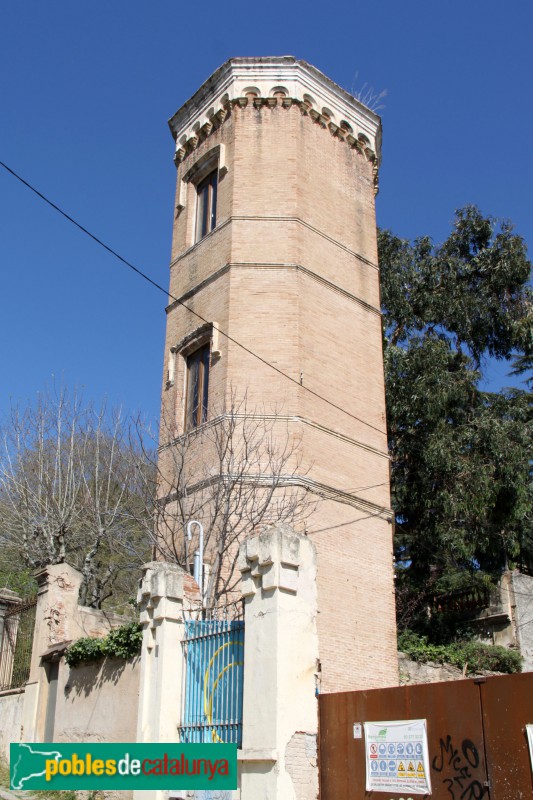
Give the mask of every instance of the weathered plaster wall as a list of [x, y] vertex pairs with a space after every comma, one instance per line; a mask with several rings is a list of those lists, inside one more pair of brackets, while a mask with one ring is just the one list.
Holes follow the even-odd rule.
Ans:
[[16, 690], [11, 691], [0, 694], [0, 758], [9, 760], [9, 746], [11, 742], [15, 743], [21, 741], [23, 737], [22, 717], [24, 698], [24, 691]]
[[[79, 606], [78, 595], [82, 577], [79, 571], [67, 563], [50, 566], [40, 571], [37, 576], [39, 586], [30, 674], [26, 688], [23, 713], [24, 739], [29, 742], [40, 742], [51, 739], [49, 727], [54, 694], [51, 690], [50, 673], [52, 664], [60, 659], [65, 649], [72, 641], [85, 636], [101, 637], [127, 620], [117, 615]], [[72, 705], [65, 692], [69, 670], [64, 661], [60, 660], [59, 667], [53, 736], [56, 741], [60, 730], [69, 730], [75, 726], [88, 733], [92, 724], [95, 732], [95, 740], [104, 740], [110, 724], [107, 717], [118, 711], [116, 725], [123, 717], [125, 726], [129, 729], [131, 708], [124, 710], [117, 699], [111, 697], [111, 688], [124, 687], [125, 703], [129, 702], [129, 696], [136, 705], [137, 689], [126, 688], [126, 677], [121, 678], [114, 669], [114, 676], [107, 680], [106, 675], [107, 665], [97, 679], [98, 691], [93, 688], [87, 672], [84, 680], [80, 674], [78, 682], [80, 687], [75, 710], [68, 712]], [[133, 725], [133, 741], [136, 724], [136, 716]]]
[[129, 661], [108, 658], [101, 662], [86, 664], [70, 669], [64, 661], [60, 663], [54, 734], [54, 741], [85, 742], [134, 742], [136, 737], [140, 666], [140, 657]]
[[242, 591], [245, 598], [245, 670], [243, 712], [243, 744], [241, 754], [241, 796], [243, 800], [253, 800], [257, 797], [276, 798], [283, 800], [315, 800], [318, 795], [317, 741], [318, 725], [318, 711], [315, 693], [320, 680], [318, 635], [317, 630], [316, 548], [309, 538], [296, 534], [287, 526], [278, 526], [246, 540], [241, 547], [238, 562], [242, 575]]
[[512, 576], [512, 585], [515, 608], [516, 632], [517, 642], [524, 660], [523, 665], [523, 671], [533, 671], [533, 577], [516, 572]]

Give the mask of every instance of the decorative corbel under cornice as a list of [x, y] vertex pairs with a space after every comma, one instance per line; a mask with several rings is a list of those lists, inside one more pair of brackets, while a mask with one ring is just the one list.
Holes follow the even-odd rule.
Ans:
[[176, 142], [175, 163], [179, 164], [219, 127], [235, 109], [290, 108], [295, 104], [303, 116], [307, 116], [335, 137], [357, 151], [374, 166], [374, 183], [377, 191], [377, 175], [380, 159], [381, 125], [377, 115], [311, 65], [289, 56], [266, 58], [241, 58], [231, 59], [212, 75], [196, 93], [174, 116], [169, 123]]

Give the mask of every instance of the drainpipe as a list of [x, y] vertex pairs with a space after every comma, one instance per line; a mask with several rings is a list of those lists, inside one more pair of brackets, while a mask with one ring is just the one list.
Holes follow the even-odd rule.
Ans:
[[192, 536], [191, 529], [193, 525], [197, 525], [199, 529], [199, 548], [195, 552], [194, 557], [193, 576], [200, 589], [202, 604], [204, 604], [203, 570], [203, 551], [204, 547], [203, 543], [204, 539], [204, 533], [202, 524], [196, 520], [190, 520], [187, 525], [187, 538], [190, 542]]

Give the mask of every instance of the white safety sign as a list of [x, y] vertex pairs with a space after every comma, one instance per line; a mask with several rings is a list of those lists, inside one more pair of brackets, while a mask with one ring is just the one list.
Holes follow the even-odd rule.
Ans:
[[406, 792], [423, 795], [432, 793], [429, 771], [429, 761], [426, 719], [414, 720], [371, 722], [364, 722], [365, 739], [366, 791], [397, 792]]

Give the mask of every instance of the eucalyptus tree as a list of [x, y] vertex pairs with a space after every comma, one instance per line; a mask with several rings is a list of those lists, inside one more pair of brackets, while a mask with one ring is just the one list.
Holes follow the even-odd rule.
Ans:
[[524, 240], [513, 232], [511, 224], [484, 217], [476, 207], [470, 206], [457, 212], [451, 233], [443, 244], [437, 246], [426, 236], [411, 243], [383, 230], [378, 237], [382, 282], [389, 445], [392, 459], [392, 489], [396, 523], [395, 550], [398, 568], [398, 600], [400, 624], [410, 624], [432, 595], [494, 582], [506, 566], [533, 569], [533, 542], [531, 462], [533, 457], [531, 395], [525, 388], [491, 392], [480, 389], [489, 358], [505, 360], [528, 381], [527, 370], [531, 367], [532, 299], [528, 284], [531, 268]]

